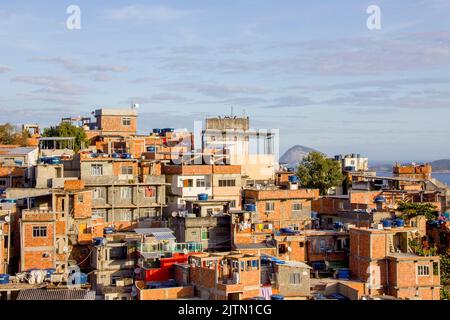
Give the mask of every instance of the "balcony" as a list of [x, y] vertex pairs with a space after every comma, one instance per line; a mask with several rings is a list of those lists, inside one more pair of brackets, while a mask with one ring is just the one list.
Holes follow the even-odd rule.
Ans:
[[201, 242], [189, 242], [187, 243], [173, 243], [169, 244], [159, 243], [138, 243], [138, 251], [143, 255], [150, 257], [158, 257], [165, 256], [168, 254], [180, 253], [184, 253], [203, 252], [203, 246]]

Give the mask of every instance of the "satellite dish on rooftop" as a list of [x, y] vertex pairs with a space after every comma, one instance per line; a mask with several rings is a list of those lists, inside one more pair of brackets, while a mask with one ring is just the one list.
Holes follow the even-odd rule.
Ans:
[[174, 211], [171, 213], [172, 217], [175, 217], [179, 214], [175, 211]]
[[133, 109], [138, 109], [139, 108], [139, 104], [135, 103], [133, 103], [131, 107]]

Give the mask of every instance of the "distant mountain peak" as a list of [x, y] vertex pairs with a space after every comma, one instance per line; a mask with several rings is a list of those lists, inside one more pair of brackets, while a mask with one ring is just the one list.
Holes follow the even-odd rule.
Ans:
[[280, 157], [279, 162], [280, 164], [284, 164], [288, 166], [289, 167], [296, 167], [303, 159], [306, 156], [311, 152], [318, 151], [312, 148], [300, 145], [295, 145], [289, 149]]

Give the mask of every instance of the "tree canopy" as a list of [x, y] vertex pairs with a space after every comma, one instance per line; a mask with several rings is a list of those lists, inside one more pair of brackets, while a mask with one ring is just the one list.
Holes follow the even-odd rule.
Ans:
[[300, 184], [302, 187], [319, 189], [322, 196], [325, 195], [330, 188], [333, 187], [341, 186], [344, 179], [339, 162], [335, 160], [327, 158], [325, 155], [319, 152], [312, 152], [305, 156], [297, 169], [297, 174], [300, 180]]
[[[88, 140], [85, 132], [83, 128], [75, 126], [68, 122], [61, 122], [58, 126], [54, 126], [44, 129], [42, 136], [45, 137], [75, 137], [74, 145], [75, 153], [86, 146]], [[67, 146], [62, 145], [66, 148]]]
[[425, 216], [427, 220], [435, 220], [438, 216], [438, 212], [436, 206], [430, 203], [414, 203], [403, 201], [398, 203], [397, 210], [402, 213], [402, 218], [406, 219], [410, 219], [417, 216]]
[[0, 144], [6, 144], [6, 145], [10, 144], [15, 145], [26, 146], [29, 137], [29, 133], [27, 131], [23, 131], [17, 126], [15, 126], [9, 123], [5, 123], [7, 124], [0, 125]]

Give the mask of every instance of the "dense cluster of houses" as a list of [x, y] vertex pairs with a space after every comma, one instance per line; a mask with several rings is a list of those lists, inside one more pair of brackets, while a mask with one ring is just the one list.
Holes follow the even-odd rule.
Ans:
[[[329, 190], [329, 195], [319, 196], [319, 190], [302, 188], [296, 173], [278, 164], [275, 150], [277, 136], [272, 132], [251, 130], [248, 118], [222, 117], [206, 119], [200, 138], [187, 130], [155, 129], [148, 135], [137, 135], [137, 109], [100, 109], [93, 112], [94, 117], [65, 118], [61, 119], [84, 129], [89, 142], [75, 153], [75, 137], [42, 137], [37, 125], [23, 126], [31, 132], [28, 146], [0, 145], [0, 299], [45, 299], [49, 296], [64, 299], [148, 300], [185, 299], [241, 300], [246, 299], [440, 299], [440, 260], [436, 253], [448, 250], [450, 227], [447, 210], [450, 206], [450, 192], [444, 184], [432, 178], [430, 165], [394, 165], [392, 177], [382, 177], [369, 170], [367, 159], [358, 155], [336, 156], [346, 177], [344, 185]], [[397, 209], [399, 201], [433, 204], [439, 213], [439, 219], [431, 222], [421, 215], [404, 221]], [[439, 250], [426, 255], [419, 255], [410, 248], [413, 240]]]

